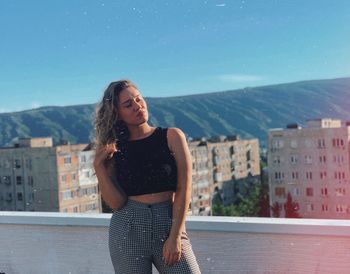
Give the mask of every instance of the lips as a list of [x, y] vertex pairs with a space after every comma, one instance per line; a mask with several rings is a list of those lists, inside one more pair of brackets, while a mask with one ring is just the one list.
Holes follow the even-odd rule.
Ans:
[[144, 116], [145, 112], [145, 110], [140, 110], [137, 114], [136, 116], [139, 118]]

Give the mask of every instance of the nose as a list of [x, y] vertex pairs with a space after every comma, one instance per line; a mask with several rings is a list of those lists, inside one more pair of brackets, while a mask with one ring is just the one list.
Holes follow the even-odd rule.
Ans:
[[134, 102], [134, 108], [137, 112], [140, 108], [141, 109], [142, 106], [140, 102], [137, 102], [136, 100], [132, 101]]

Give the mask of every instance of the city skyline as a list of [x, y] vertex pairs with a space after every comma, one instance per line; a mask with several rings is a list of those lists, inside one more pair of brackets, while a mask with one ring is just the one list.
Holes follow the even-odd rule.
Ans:
[[14, 1], [1, 3], [0, 15], [2, 42], [0, 46], [0, 58], [2, 65], [0, 80], [0, 112], [10, 112], [50, 105], [69, 105], [94, 103], [98, 101], [104, 88], [113, 79], [128, 78], [136, 82], [145, 97], [167, 97], [203, 93], [306, 80], [350, 77], [350, 54], [348, 50], [350, 28], [347, 23], [350, 18], [350, 4], [346, 1], [271, 1], [186, 1], [145, 3], [141, 1], [128, 2], [102, 1], [49, 2], [41, 1], [30, 2]]

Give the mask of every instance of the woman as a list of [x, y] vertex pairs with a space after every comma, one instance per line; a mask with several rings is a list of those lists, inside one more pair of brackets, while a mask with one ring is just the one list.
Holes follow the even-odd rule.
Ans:
[[149, 125], [147, 105], [136, 86], [130, 80], [120, 80], [110, 84], [105, 91], [101, 102], [98, 106], [95, 121], [97, 147], [94, 163], [94, 167], [103, 199], [113, 210], [109, 231], [109, 249], [115, 273], [130, 273], [141, 274], [152, 273], [152, 262], [160, 273], [200, 273], [200, 271], [185, 229], [185, 219], [191, 196], [191, 171], [192, 165], [191, 158], [184, 134], [179, 128], [156, 128]]

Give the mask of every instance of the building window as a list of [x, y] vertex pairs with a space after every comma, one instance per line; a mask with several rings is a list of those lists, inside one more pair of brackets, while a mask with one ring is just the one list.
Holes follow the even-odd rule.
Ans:
[[32, 192], [33, 193], [29, 193], [28, 196], [28, 202], [32, 203], [34, 200], [34, 193]]
[[306, 179], [311, 180], [312, 180], [312, 172], [306, 172]]
[[292, 195], [295, 196], [299, 196], [300, 193], [298, 188], [294, 188], [292, 191]]
[[276, 187], [275, 190], [275, 196], [281, 197], [285, 197], [285, 188], [283, 187]]
[[250, 161], [251, 159], [251, 151], [250, 150], [246, 152], [246, 157], [247, 161]]
[[297, 181], [298, 177], [298, 172], [292, 172], [292, 179], [296, 179]]
[[324, 172], [320, 172], [320, 179], [326, 179], [327, 178], [327, 174], [326, 171], [322, 171]]
[[342, 139], [336, 138], [338, 139], [332, 139], [332, 141], [333, 147], [337, 147], [344, 146], [344, 140]]
[[84, 155], [81, 156], [81, 161], [82, 163], [86, 163], [86, 156]]
[[321, 188], [321, 195], [323, 196], [327, 196], [328, 194], [328, 189], [326, 188]]
[[345, 188], [337, 188], [335, 189], [336, 193], [336, 196], [344, 196], [346, 192]]
[[65, 200], [72, 199], [72, 192], [70, 191], [66, 191], [62, 193], [63, 195], [62, 194], [62, 199]]
[[3, 176], [3, 181], [5, 184], [10, 185], [11, 183], [11, 177], [9, 176]]
[[318, 139], [318, 148], [325, 148], [325, 140], [323, 139]]
[[29, 186], [33, 186], [33, 177], [32, 176], [28, 176], [28, 184]]
[[90, 178], [90, 171], [84, 171], [84, 177], [89, 178]]
[[341, 213], [345, 213], [346, 212], [345, 208], [347, 208], [343, 205], [338, 205], [340, 204], [336, 205], [336, 212]]
[[328, 210], [328, 205], [324, 204], [322, 204], [322, 211], [327, 212]]
[[281, 179], [282, 177], [281, 176], [281, 172], [275, 172], [275, 179]]
[[309, 148], [312, 146], [312, 141], [308, 139], [306, 139], [305, 141], [305, 145], [308, 149]]
[[298, 161], [298, 157], [296, 155], [292, 155], [290, 159], [292, 164], [296, 164]]
[[291, 148], [297, 148], [298, 146], [298, 144], [296, 140], [292, 140], [290, 144]]
[[7, 159], [5, 160], [4, 161], [4, 168], [11, 168], [11, 161]]
[[306, 155], [305, 158], [306, 165], [307, 164], [312, 164], [312, 157], [310, 155]]
[[12, 193], [7, 193], [6, 200], [7, 202], [11, 202], [12, 200]]
[[319, 156], [319, 162], [322, 163], [326, 163], [326, 156]]
[[21, 161], [19, 159], [15, 159], [14, 163], [14, 167], [17, 168], [21, 168]]
[[306, 188], [306, 195], [309, 196], [313, 196], [313, 188]]
[[17, 185], [21, 185], [22, 183], [22, 177], [20, 176], [16, 176], [16, 183]]
[[25, 162], [26, 168], [30, 169], [31, 171], [32, 167], [32, 163], [31, 159], [26, 159]]
[[64, 159], [64, 164], [67, 165], [71, 164], [71, 157], [69, 156], [65, 156]]
[[314, 211], [314, 205], [312, 204], [307, 204], [307, 210], [308, 212], [313, 211]]
[[18, 194], [17, 192], [17, 200], [19, 201], [23, 201], [23, 195], [20, 191]]
[[63, 182], [67, 182], [67, 175], [62, 175], [61, 178], [62, 183]]
[[281, 163], [280, 156], [275, 156], [273, 162], [275, 164], [280, 164]]

